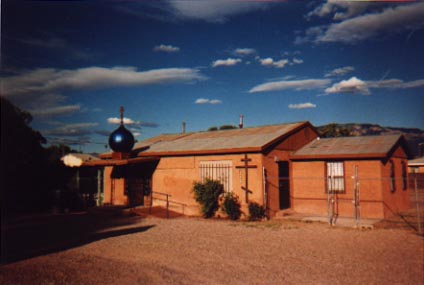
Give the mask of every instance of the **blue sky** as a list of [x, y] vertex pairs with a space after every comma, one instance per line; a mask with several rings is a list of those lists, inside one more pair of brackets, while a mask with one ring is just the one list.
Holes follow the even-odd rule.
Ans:
[[132, 130], [138, 141], [163, 133], [180, 133], [182, 121], [187, 122], [187, 131], [199, 131], [226, 124], [238, 125], [239, 114], [245, 115], [245, 127], [307, 120], [316, 125], [336, 122], [374, 123], [389, 126], [424, 128], [424, 2], [294, 1], [160, 0], [140, 1], [3, 1], [2, 5], [1, 94], [20, 107], [31, 112], [34, 118], [32, 127], [40, 131], [51, 142], [77, 143], [72, 147], [88, 152], [104, 152], [109, 132], [117, 128], [120, 105], [125, 107], [126, 126]]

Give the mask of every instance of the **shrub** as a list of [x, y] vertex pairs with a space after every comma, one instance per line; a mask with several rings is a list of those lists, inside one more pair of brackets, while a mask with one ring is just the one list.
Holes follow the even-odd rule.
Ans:
[[248, 206], [249, 216], [249, 220], [251, 221], [255, 221], [262, 220], [265, 216], [266, 218], [266, 212], [265, 208], [261, 205], [255, 202], [250, 202]]
[[201, 206], [201, 210], [204, 217], [207, 218], [213, 217], [219, 208], [219, 199], [220, 195], [224, 192], [223, 185], [219, 181], [208, 179], [203, 183], [199, 182], [195, 182], [193, 188], [194, 195], [195, 199]]
[[226, 192], [224, 196], [224, 200], [222, 206], [222, 211], [228, 215], [228, 216], [231, 220], [235, 220], [239, 219], [242, 213], [241, 210], [241, 205], [239, 201], [238, 196], [236, 195], [232, 192]]

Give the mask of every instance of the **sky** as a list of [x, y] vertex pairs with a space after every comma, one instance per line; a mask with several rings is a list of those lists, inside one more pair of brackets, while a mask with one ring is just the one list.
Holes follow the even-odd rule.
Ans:
[[2, 96], [33, 115], [32, 127], [42, 133], [49, 143], [66, 143], [83, 152], [106, 152], [109, 134], [119, 126], [119, 107], [124, 106], [125, 124], [138, 141], [164, 133], [179, 133], [184, 121], [187, 131], [203, 131], [213, 126], [238, 125], [242, 113], [245, 127], [305, 121], [317, 126], [329, 123], [371, 123], [395, 127], [424, 128], [424, 1], [290, 1], [193, 0], [97, 1], [40, 1], [2, 0], [1, 5], [1, 56], [0, 91]]

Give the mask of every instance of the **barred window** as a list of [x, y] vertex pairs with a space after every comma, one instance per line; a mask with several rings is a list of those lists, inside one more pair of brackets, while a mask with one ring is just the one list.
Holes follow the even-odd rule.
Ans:
[[327, 191], [330, 192], [344, 192], [345, 190], [344, 171], [343, 162], [327, 162]]
[[206, 178], [220, 181], [223, 184], [225, 193], [232, 191], [232, 161], [224, 160], [219, 161], [201, 161], [199, 166], [200, 176], [200, 181], [204, 182]]

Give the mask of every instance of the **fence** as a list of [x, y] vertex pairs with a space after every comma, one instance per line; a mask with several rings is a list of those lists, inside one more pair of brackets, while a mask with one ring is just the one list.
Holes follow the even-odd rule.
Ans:
[[[407, 181], [404, 176], [398, 177], [359, 177], [356, 169], [353, 176], [303, 177], [298, 176], [286, 177], [267, 177], [267, 185], [274, 185], [277, 178], [279, 182], [279, 196], [283, 196], [285, 191], [289, 191], [289, 196], [292, 203], [290, 206], [297, 212], [310, 214], [327, 215], [329, 224], [334, 224], [338, 217], [353, 217], [357, 225], [361, 219], [386, 216], [399, 217], [410, 225], [420, 233], [423, 234], [424, 198], [424, 174], [409, 173]], [[282, 207], [284, 201], [280, 200], [280, 207]]]

